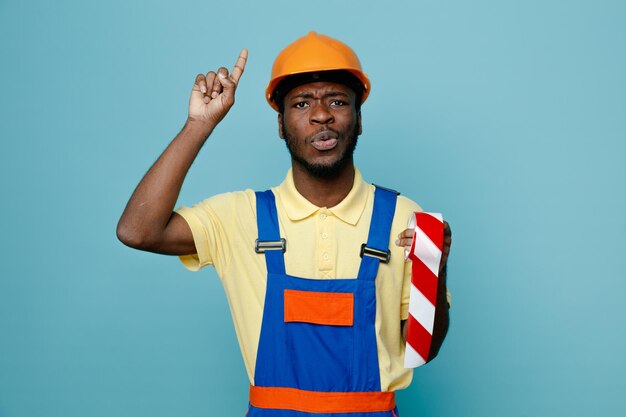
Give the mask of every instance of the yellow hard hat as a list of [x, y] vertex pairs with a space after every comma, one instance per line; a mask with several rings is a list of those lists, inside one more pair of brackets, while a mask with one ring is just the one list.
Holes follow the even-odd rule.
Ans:
[[282, 80], [291, 75], [337, 70], [347, 71], [355, 76], [363, 86], [361, 98], [361, 104], [366, 100], [370, 91], [370, 83], [366, 74], [362, 72], [361, 64], [357, 56], [349, 46], [335, 39], [311, 31], [305, 36], [298, 39], [281, 51], [274, 62], [270, 81], [266, 89], [266, 98], [271, 107], [279, 112], [279, 107], [274, 98], [274, 93], [276, 88]]

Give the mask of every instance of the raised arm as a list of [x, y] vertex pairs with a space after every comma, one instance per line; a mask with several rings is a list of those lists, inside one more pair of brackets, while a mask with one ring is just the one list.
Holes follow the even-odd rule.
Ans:
[[188, 117], [184, 126], [145, 175], [136, 188], [126, 206], [117, 226], [117, 237], [126, 245], [137, 249], [166, 254], [177, 255], [196, 253], [191, 231], [185, 220], [173, 211], [185, 177], [191, 165], [213, 130], [226, 115], [235, 101], [235, 92], [247, 60], [247, 50], [243, 49], [231, 73], [223, 66], [216, 72], [211, 71], [206, 74], [198, 74], [191, 92]]

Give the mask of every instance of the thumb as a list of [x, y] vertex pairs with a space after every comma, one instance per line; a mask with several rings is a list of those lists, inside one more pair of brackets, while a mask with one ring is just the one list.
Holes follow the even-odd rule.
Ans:
[[237, 85], [233, 79], [225, 74], [219, 71], [218, 75], [218, 79], [223, 88], [223, 92], [226, 96], [233, 97], [234, 97], [234, 93]]

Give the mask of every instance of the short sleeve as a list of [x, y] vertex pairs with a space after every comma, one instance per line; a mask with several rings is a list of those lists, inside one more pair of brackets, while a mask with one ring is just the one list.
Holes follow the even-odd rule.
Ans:
[[184, 255], [179, 257], [184, 266], [191, 271], [196, 271], [208, 265], [214, 266], [219, 275], [227, 268], [232, 257], [233, 247], [237, 245], [242, 238], [242, 232], [250, 225], [242, 225], [238, 213], [250, 214], [254, 201], [250, 201], [254, 193], [250, 190], [220, 194], [209, 198], [191, 207], [181, 207], [175, 210], [188, 224], [192, 233], [196, 250], [195, 254]]

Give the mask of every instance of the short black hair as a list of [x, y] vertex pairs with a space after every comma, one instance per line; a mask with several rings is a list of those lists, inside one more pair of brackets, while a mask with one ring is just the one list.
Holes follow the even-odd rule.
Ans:
[[355, 108], [357, 112], [360, 111], [362, 97], [365, 90], [363, 83], [351, 72], [344, 70], [328, 70], [326, 71], [311, 72], [291, 75], [286, 77], [278, 83], [272, 94], [271, 100], [276, 103], [281, 114], [284, 114], [284, 99], [288, 92], [296, 87], [304, 84], [322, 81], [334, 82], [343, 84], [352, 89], [355, 93]]

